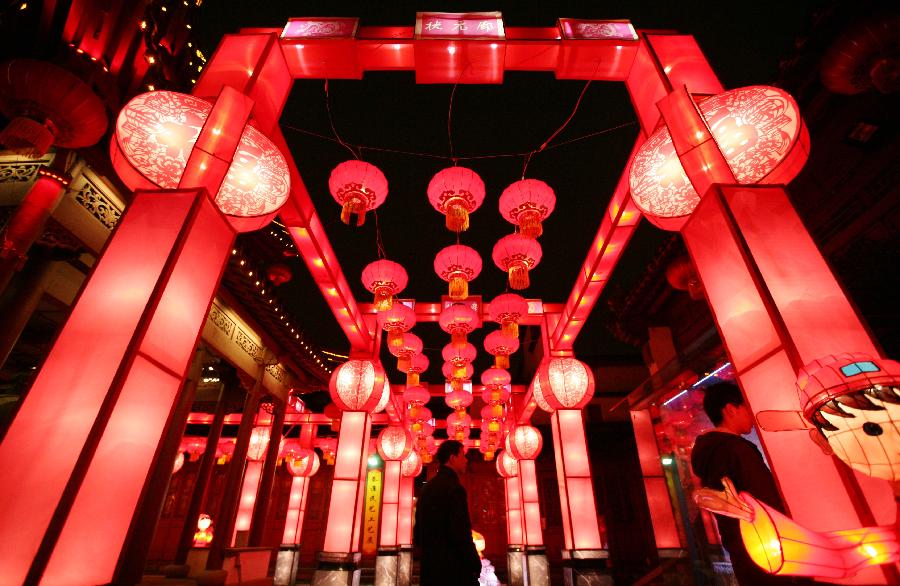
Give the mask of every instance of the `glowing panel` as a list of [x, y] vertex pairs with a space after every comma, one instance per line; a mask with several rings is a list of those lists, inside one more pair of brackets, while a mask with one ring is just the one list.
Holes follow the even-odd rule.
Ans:
[[557, 476], [560, 489], [561, 509], [566, 548], [571, 550], [584, 549], [599, 549], [603, 547], [598, 524], [582, 411], [573, 409], [560, 409], [551, 416], [554, 442], [554, 450], [557, 462]]
[[[400, 503], [401, 461], [385, 461], [384, 476], [384, 485], [382, 495], [382, 507], [380, 541], [380, 547], [387, 547], [398, 545], [398, 520], [400, 509]], [[368, 511], [369, 502], [366, 506]]]
[[522, 506], [524, 545], [536, 546], [543, 545], [543, 540], [536, 473], [534, 460], [519, 460], [519, 467], [520, 494]]
[[368, 413], [360, 411], [344, 411], [342, 415], [336, 457], [333, 483], [328, 515], [324, 546], [324, 551], [349, 553], [359, 551], [363, 502], [365, 487], [365, 472], [368, 443], [371, 425], [371, 419]]
[[412, 522], [414, 490], [414, 478], [407, 476], [401, 476], [399, 496], [398, 520], [397, 527], [397, 543], [403, 546], [412, 544]]
[[262, 472], [263, 462], [252, 460], [248, 460], [246, 466], [238, 504], [238, 510], [235, 523], [235, 534], [239, 531], [249, 531], [258, 488]]

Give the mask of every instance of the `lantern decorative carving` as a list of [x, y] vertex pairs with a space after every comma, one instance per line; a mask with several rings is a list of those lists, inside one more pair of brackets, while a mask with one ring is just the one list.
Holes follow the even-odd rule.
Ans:
[[539, 431], [536, 427], [525, 425], [517, 425], [511, 429], [506, 439], [505, 446], [509, 453], [518, 460], [524, 459], [529, 460], [535, 459], [540, 453], [542, 446], [542, 437]]
[[541, 382], [541, 378], [539, 375], [534, 377], [532, 388], [532, 396], [539, 408], [549, 413], [553, 413], [555, 410], [546, 400]]
[[379, 207], [386, 199], [388, 192], [388, 183], [383, 173], [374, 165], [358, 160], [350, 160], [342, 163], [333, 169], [329, 179], [329, 189], [334, 199], [342, 206], [341, 219], [344, 223], [350, 225], [355, 215], [357, 227], [364, 223], [366, 212]]
[[[193, 96], [169, 91], [156, 91], [136, 96], [122, 108], [117, 118], [111, 148], [111, 158], [118, 175], [130, 189], [173, 189], [179, 186], [196, 142], [212, 110], [211, 103]], [[246, 125], [225, 177], [214, 198], [219, 209], [226, 215], [238, 218], [235, 228], [242, 231], [257, 229], [269, 221], [286, 201], [290, 192], [290, 176], [287, 164], [279, 149], [263, 134], [251, 125]]]
[[[460, 373], [457, 368], [457, 366], [450, 362], [445, 362], [442, 367], [442, 373], [446, 380], [450, 382], [451, 388], [454, 391], [458, 391], [463, 389], [463, 383], [471, 378], [474, 373], [474, 370], [471, 364], [465, 364], [464, 371]], [[463, 376], [457, 376], [457, 374], [463, 374]]]
[[413, 441], [411, 436], [407, 430], [400, 426], [392, 425], [383, 429], [378, 436], [377, 445], [378, 452], [385, 461], [397, 461], [404, 460], [409, 454], [413, 445]]
[[495, 357], [495, 362], [494, 367], [498, 369], [509, 369], [509, 355], [516, 352], [519, 348], [519, 340], [516, 338], [505, 336], [501, 330], [496, 330], [486, 336], [484, 342], [484, 347], [487, 352]]
[[383, 396], [385, 377], [384, 372], [381, 366], [369, 360], [363, 360], [351, 359], [337, 367], [332, 374], [329, 385], [329, 392], [334, 403], [343, 411], [370, 411], [375, 408]]
[[408, 419], [417, 419], [420, 410], [431, 398], [430, 392], [421, 386], [414, 386], [405, 388], [403, 395], [403, 401], [408, 405]]
[[381, 259], [368, 264], [363, 270], [361, 280], [366, 289], [374, 294], [374, 302], [376, 311], [382, 311], [390, 309], [393, 304], [393, 297], [404, 289], [408, 282], [407, 274], [404, 268], [398, 263], [385, 259]]
[[270, 428], [266, 426], [261, 426], [252, 428], [251, 436], [248, 445], [247, 458], [254, 461], [259, 461], [264, 460], [270, 439]]
[[439, 317], [439, 324], [442, 330], [451, 335], [451, 343], [458, 348], [464, 348], [467, 344], [467, 335], [474, 330], [478, 322], [478, 317], [475, 311], [469, 305], [462, 303], [454, 303], [444, 308]]
[[429, 359], [423, 354], [417, 354], [412, 357], [408, 366], [405, 372], [407, 376], [406, 383], [407, 386], [415, 386], [419, 385], [421, 373], [426, 371], [429, 366]]
[[502, 193], [499, 200], [499, 207], [502, 218], [519, 227], [519, 233], [528, 238], [538, 238], [542, 233], [542, 223], [554, 209], [556, 198], [552, 188], [544, 182], [536, 179], [523, 179], [508, 186]]
[[267, 277], [275, 286], [279, 286], [291, 280], [293, 276], [290, 268], [286, 265], [282, 263], [272, 263], [267, 270]]
[[539, 367], [537, 378], [540, 382], [540, 391], [544, 400], [553, 410], [560, 409], [580, 409], [586, 406], [593, 396], [595, 386], [592, 371], [586, 364], [574, 358], [568, 357], [557, 357], [546, 361]]
[[509, 284], [512, 289], [519, 290], [527, 288], [530, 284], [529, 277], [529, 271], [535, 268], [541, 259], [542, 250], [537, 241], [518, 234], [511, 234], [500, 239], [494, 246], [492, 257], [496, 266], [509, 274]]
[[401, 475], [404, 477], [416, 477], [421, 473], [422, 467], [422, 460], [420, 455], [415, 451], [411, 451], [401, 463]]
[[389, 346], [398, 347], [402, 346], [402, 336], [404, 332], [408, 332], [416, 323], [416, 318], [415, 311], [403, 303], [392, 303], [388, 309], [378, 310], [376, 318], [378, 324], [387, 334], [387, 342]]
[[444, 346], [442, 350], [442, 356], [445, 362], [452, 364], [454, 368], [453, 378], [464, 379], [467, 371], [466, 366], [471, 364], [475, 359], [477, 355], [477, 351], [473, 345], [468, 343], [460, 348], [455, 346], [451, 343]]
[[446, 216], [446, 227], [450, 230], [457, 233], [467, 230], [469, 226], [469, 214], [475, 211], [481, 204], [485, 195], [485, 188], [482, 180], [475, 172], [469, 169], [457, 166], [445, 169], [437, 173], [430, 182], [427, 189], [428, 198], [432, 206], [439, 212]]
[[397, 369], [402, 372], [406, 372], [411, 364], [413, 357], [421, 353], [423, 349], [423, 344], [421, 339], [414, 334], [407, 332], [402, 335], [401, 343], [399, 347], [392, 346], [388, 346], [389, 352], [398, 359]]
[[[698, 108], [737, 182], [741, 184], [786, 184], [797, 175], [808, 157], [809, 135], [794, 99], [781, 89], [767, 86], [751, 86], [728, 91], [708, 98], [698, 104]], [[701, 195], [696, 192], [678, 158], [668, 127], [662, 126], [647, 139], [634, 156], [629, 176], [632, 200], [653, 224], [665, 230], [680, 230], [699, 202]]]
[[497, 296], [489, 305], [489, 311], [492, 319], [501, 324], [501, 328], [504, 334], [510, 337], [518, 338], [518, 324], [521, 319], [528, 314], [528, 304], [526, 300], [517, 294], [511, 293], [506, 293]]
[[518, 461], [510, 455], [508, 451], [504, 450], [497, 456], [497, 465], [496, 463], [497, 471], [501, 477], [506, 478], [516, 477], [519, 473]]
[[285, 458], [288, 470], [292, 476], [299, 477], [310, 477], [315, 475], [319, 469], [320, 465], [320, 461], [318, 456], [313, 449], [306, 448], [301, 448], [295, 454], [290, 457]]
[[434, 261], [434, 270], [439, 277], [449, 283], [449, 297], [454, 300], [462, 300], [468, 297], [468, 283], [475, 279], [480, 273], [482, 268], [482, 261], [480, 255], [473, 249], [464, 245], [457, 244], [446, 247], [438, 252]]

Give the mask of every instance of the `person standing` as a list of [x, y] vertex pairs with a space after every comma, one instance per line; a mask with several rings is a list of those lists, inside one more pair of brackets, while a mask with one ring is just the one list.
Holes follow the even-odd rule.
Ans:
[[464, 586], [477, 585], [481, 569], [481, 562], [474, 545], [465, 488], [460, 484], [460, 476], [465, 475], [467, 462], [465, 449], [459, 441], [446, 440], [439, 447], [436, 457], [440, 465], [439, 471], [425, 486], [417, 503], [415, 516], [414, 541], [421, 549], [420, 586]]

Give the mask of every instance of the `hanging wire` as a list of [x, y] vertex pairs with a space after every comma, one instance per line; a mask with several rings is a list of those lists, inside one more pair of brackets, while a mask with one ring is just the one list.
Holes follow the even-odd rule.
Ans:
[[450, 154], [450, 159], [454, 161], [454, 167], [456, 164], [457, 159], [454, 155], [454, 150], [452, 138], [452, 115], [454, 98], [459, 82], [457, 80], [452, 89], [450, 96], [448, 109], [447, 124], [448, 139]]
[[330, 105], [329, 80], [325, 79], [324, 83], [325, 103], [330, 126], [335, 137], [340, 144], [349, 150], [358, 161], [361, 157], [346, 143], [341, 138], [336, 129], [333, 118]]
[[382, 239], [379, 222], [378, 214], [377, 209], [373, 209], [372, 212], [374, 216], [375, 226], [375, 235], [377, 254], [379, 259], [383, 259], [387, 258]]

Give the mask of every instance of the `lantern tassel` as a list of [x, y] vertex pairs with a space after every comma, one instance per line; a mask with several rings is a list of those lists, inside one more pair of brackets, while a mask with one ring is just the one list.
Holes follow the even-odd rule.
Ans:
[[519, 335], [519, 330], [517, 322], [513, 320], [506, 320], [502, 322], [501, 328], [503, 335], [509, 337], [518, 339]]
[[465, 331], [455, 330], [451, 335], [451, 342], [453, 348], [462, 349], [466, 347], [467, 343], [467, 334]]
[[453, 378], [455, 379], [451, 379], [450, 383], [452, 391], [458, 391], [463, 390], [463, 381], [460, 379]]
[[453, 377], [461, 379], [465, 378], [466, 374], [466, 363], [461, 363], [459, 364], [455, 364], [453, 370]]
[[403, 332], [398, 329], [392, 329], [388, 331], [388, 345], [393, 348], [402, 348], [403, 344]]
[[460, 203], [451, 203], [446, 208], [446, 227], [450, 230], [457, 233], [465, 231], [469, 228], [469, 214], [467, 209]]
[[350, 225], [353, 216], [356, 215], [356, 226], [360, 226], [364, 224], [366, 211], [364, 203], [361, 199], [353, 197], [349, 197], [343, 201], [341, 219], [345, 224]]
[[507, 355], [499, 354], [495, 356], [494, 368], [503, 369], [510, 369], [509, 360], [509, 356]]
[[510, 287], [513, 289], [518, 290], [526, 289], [529, 285], [528, 267], [523, 264], [515, 264], [509, 266], [508, 270]]
[[463, 278], [459, 276], [454, 276], [450, 278], [449, 285], [449, 295], [452, 300], [465, 300], [468, 296], [468, 282]]
[[459, 418], [463, 418], [467, 413], [466, 414], [466, 409], [467, 408], [463, 407], [455, 410], [456, 413]]
[[407, 372], [406, 383], [407, 387], [414, 386], [418, 386], [420, 383], [419, 373], [415, 372]]
[[412, 356], [403, 356], [398, 358], [397, 365], [397, 369], [402, 372], [408, 371], [411, 363]]
[[[376, 288], [374, 294], [374, 307], [377, 312], [386, 311], [392, 308], [393, 302], [393, 298], [392, 291], [387, 288]], [[399, 333], [402, 346], [402, 332]], [[389, 343], [391, 339], [389, 336]]]
[[531, 239], [535, 239], [542, 235], [542, 226], [541, 215], [536, 211], [528, 210], [519, 215], [519, 220], [520, 234]]

